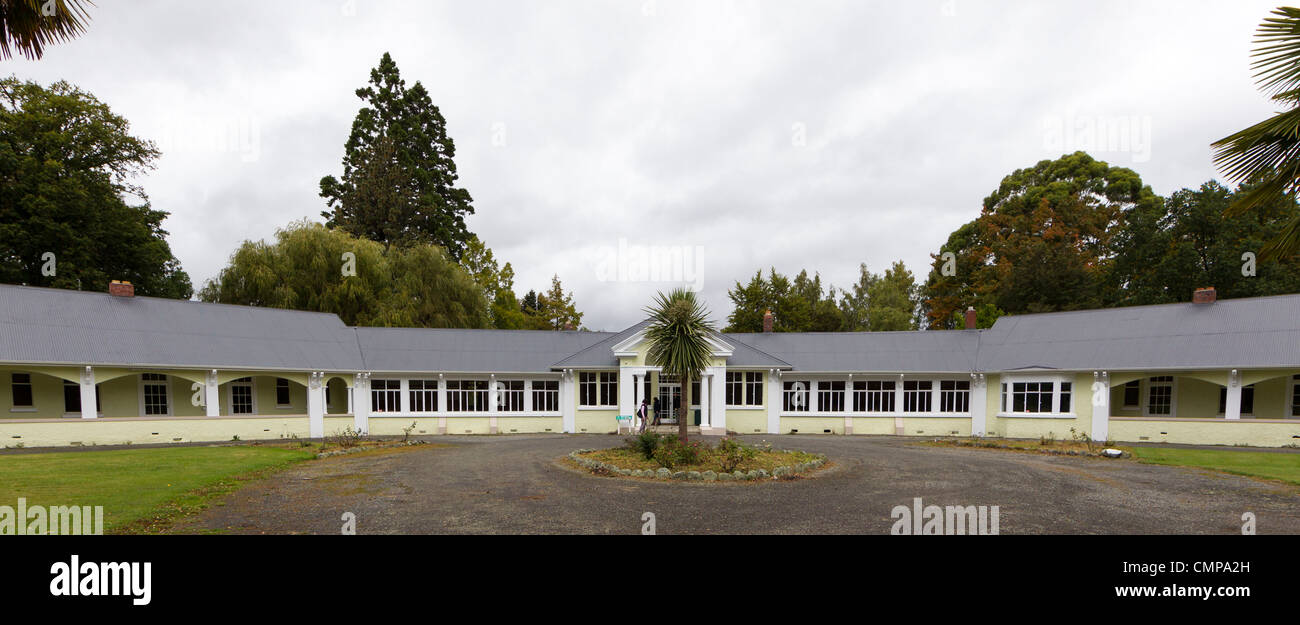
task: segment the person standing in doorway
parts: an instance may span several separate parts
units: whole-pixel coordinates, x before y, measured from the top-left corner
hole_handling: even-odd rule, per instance
[[[660,425],[661,404],[660,399],[657,395],[653,400],[653,404],[654,420],[653,425],[657,426]]]

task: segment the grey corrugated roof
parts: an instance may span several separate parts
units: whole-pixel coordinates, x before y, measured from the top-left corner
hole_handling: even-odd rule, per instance
[[[357,328],[356,332],[365,363],[365,370],[387,372],[422,371],[473,372],[547,372],[556,361],[614,336],[609,332],[460,329],[385,328]]]
[[[732,367],[748,367],[788,369],[792,368],[792,364],[756,348],[743,340],[746,335],[728,334],[722,334],[723,339],[734,347],[733,355],[727,359],[727,366]]]
[[[615,367],[619,365],[618,358],[614,356],[612,348],[638,332],[649,324],[649,319],[636,324],[617,333],[607,334],[606,338],[567,356],[553,361],[553,368]]]
[[[1300,367],[1300,295],[1220,300],[1212,304],[1176,304],[1001,317],[992,328],[982,333],[978,363],[981,370],[1001,371],[1031,368],[1086,370]]]
[[[724,335],[729,342],[746,344],[793,366],[795,371],[822,372],[969,372],[974,370],[980,333],[972,331],[919,331],[910,332],[834,333],[753,333]]]
[[[354,333],[336,315],[288,310],[216,304],[147,297],[117,297],[102,293],[7,285],[0,285],[0,361],[39,363],[269,369],[326,370],[361,370],[361,358]]]

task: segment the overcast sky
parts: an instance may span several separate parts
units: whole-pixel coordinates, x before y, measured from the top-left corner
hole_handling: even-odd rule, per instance
[[[911,0],[904,2],[606,1],[391,2],[378,0],[266,1],[133,1],[98,3],[84,37],[49,48],[41,61],[4,61],[2,73],[46,83],[63,78],[97,95],[163,151],[156,170],[141,180],[155,208],[166,210],[171,246],[198,288],[217,273],[241,240],[271,238],[277,228],[304,217],[320,221],[319,178],[340,173],[343,145],[361,102],[353,94],[387,50],[408,82],[422,81],[447,120],[461,179],[477,209],[468,226],[517,271],[516,291],[543,290],[558,273],[592,329],[617,330],[636,322],[653,293],[688,280],[699,285],[719,322],[731,311],[726,289],[769,265],[789,275],[804,267],[840,287],[854,282],[860,261],[879,272],[899,258],[923,280],[932,254],[954,229],[977,216],[982,202],[1011,171],[1078,149],[1137,172],[1161,195],[1215,178],[1209,143],[1270,115],[1273,109],[1254,87],[1248,66],[1253,32],[1275,2],[1159,2]],[[652,245],[684,258],[689,272],[661,272],[656,283],[636,271]]]

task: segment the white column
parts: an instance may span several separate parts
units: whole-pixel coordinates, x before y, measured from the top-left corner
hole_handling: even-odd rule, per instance
[[[205,377],[204,401],[205,405],[205,415],[209,417],[215,417],[220,416],[220,407],[218,373],[215,369],[208,372]]]
[[[1239,371],[1234,369],[1229,373],[1229,381],[1226,392],[1225,418],[1229,420],[1240,420],[1241,414],[1241,395],[1242,391],[1240,375]]]
[[[564,433],[576,433],[576,411],[575,407],[576,397],[575,389],[573,387],[575,377],[571,371],[565,370],[562,375],[560,386],[560,395],[562,414],[562,428]]]
[[[781,375],[779,370],[770,370],[768,375],[767,422],[767,432],[770,434],[778,434],[780,431],[780,414],[782,406],[782,388]]]
[[[726,379],[725,367],[715,367],[711,378],[713,386],[710,393],[710,423],[712,428],[722,434],[726,433],[725,389]]]
[[[634,432],[640,431],[640,421],[641,389],[642,380],[645,374],[633,372],[632,377],[632,399],[633,413],[629,413],[635,416],[632,422]]]
[[[1110,388],[1108,371],[1093,372],[1094,378],[1092,393],[1092,418],[1091,422],[1092,434],[1092,440],[1105,442],[1109,437],[1108,433],[1110,413]]]
[[[700,397],[696,399],[701,411],[701,420],[700,427],[702,433],[710,428],[710,411],[711,405],[709,399],[711,393],[712,375],[708,372],[711,370],[706,368],[700,379]]]
[[[850,414],[853,410],[854,386],[853,374],[849,374],[847,381],[845,382],[844,401],[845,412]],[[844,419],[844,435],[853,435],[853,417],[847,413]]]
[[[309,437],[315,439],[324,437],[325,390],[323,372],[311,372],[309,376],[307,391],[307,409],[309,421]]]
[[[354,379],[353,405],[354,413],[354,429],[360,432],[368,432],[368,421],[370,413],[370,390],[369,373],[357,373]]]
[[[635,413],[634,402],[634,390],[633,371],[629,368],[620,366],[618,373],[618,415],[631,415]]]
[[[81,411],[83,419],[94,419],[98,417],[96,404],[95,379],[93,368],[87,365],[80,375],[80,385]]]
[[[971,393],[970,397],[971,429],[972,436],[984,437],[987,432],[987,381],[984,373],[971,374]]]
[[[902,415],[904,414],[904,393],[903,389],[904,379],[904,375],[900,374],[896,382],[895,395],[895,415],[894,419],[895,435],[901,435],[905,434],[905,427]]]
[[[489,380],[489,403],[488,407],[489,417],[489,434],[498,434],[498,415],[500,408],[501,395],[500,390],[497,386],[497,382],[495,374],[491,374]]]
[[[441,436],[447,434],[448,428],[448,423],[447,412],[449,408],[447,388],[447,384],[444,374],[439,374],[438,379],[437,402],[437,407],[440,414],[438,421],[438,432]]]

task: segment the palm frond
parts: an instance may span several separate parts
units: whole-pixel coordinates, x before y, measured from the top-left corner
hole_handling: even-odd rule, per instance
[[[693,292],[680,287],[668,294],[658,293],[654,305],[645,309],[650,321],[645,330],[645,336],[649,346],[647,353],[648,364],[661,367],[663,374],[680,376],[685,380],[697,378],[710,363],[712,349],[710,343],[711,336],[716,332],[708,318],[709,313]]]
[[[1275,97],[1300,88],[1300,9],[1289,7],[1281,7],[1271,12],[1275,17],[1266,18],[1257,30],[1256,47],[1252,55],[1255,59],[1252,63],[1256,81],[1261,90],[1271,94]]]
[[[49,44],[69,40],[84,32],[89,18],[85,5],[94,6],[90,0],[0,0],[0,60],[11,59],[15,50],[31,61],[42,57],[45,46]]]
[[[1267,243],[1261,251],[1261,259],[1272,261],[1288,259],[1300,252],[1300,215],[1290,221],[1276,237]]]

